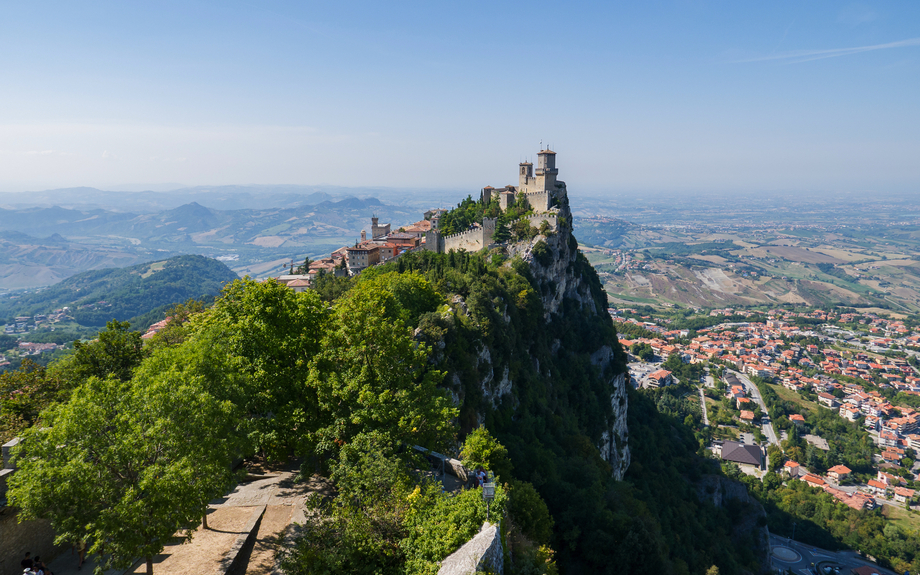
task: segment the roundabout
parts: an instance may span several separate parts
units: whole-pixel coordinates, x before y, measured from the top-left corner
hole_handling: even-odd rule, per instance
[[[800,554],[791,548],[783,546],[774,546],[772,549],[772,555],[777,559],[785,563],[797,563],[802,558]]]

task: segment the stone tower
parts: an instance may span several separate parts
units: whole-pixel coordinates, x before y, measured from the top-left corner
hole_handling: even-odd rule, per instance
[[[556,178],[558,174],[558,170],[555,166],[555,152],[547,148],[539,152],[536,173],[536,191],[554,191],[556,184]]]
[[[371,219],[372,226],[371,227],[371,238],[376,239],[382,236],[388,235],[391,231],[390,224],[379,224],[379,219],[375,214]]]
[[[526,189],[534,185],[533,170],[533,164],[529,162],[523,162],[519,164],[519,189]]]

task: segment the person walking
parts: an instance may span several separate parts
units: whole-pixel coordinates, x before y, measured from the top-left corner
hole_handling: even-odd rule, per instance
[[[21,567],[25,570],[31,571],[33,569],[34,563],[33,559],[31,557],[31,553],[26,551],[24,559],[21,562]]]

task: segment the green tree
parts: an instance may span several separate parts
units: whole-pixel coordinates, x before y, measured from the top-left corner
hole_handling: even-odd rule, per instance
[[[513,522],[521,529],[522,533],[532,541],[539,544],[548,544],[551,540],[554,521],[545,503],[533,486],[528,482],[514,480],[510,483],[509,498],[509,515]]]
[[[230,461],[237,453],[233,439],[234,411],[231,403],[218,401],[177,368],[128,382],[92,377],[65,403],[52,407],[46,415],[48,427],[31,427],[16,455],[19,472],[11,477],[9,497],[21,510],[21,519],[48,518],[57,533],[57,542],[89,541],[90,551],[111,553],[113,566],[126,567],[137,557],[145,557],[148,575],[152,574],[153,558],[180,529],[198,523],[210,499],[221,494],[231,483]]]
[[[509,241],[512,237],[511,233],[508,226],[506,222],[499,218],[496,224],[496,228],[493,237],[493,242],[498,243],[503,243]]]
[[[461,451],[461,459],[464,466],[473,470],[481,466],[486,470],[494,472],[498,479],[507,480],[511,478],[512,465],[506,448],[494,438],[484,426],[479,426],[467,435]]]
[[[74,353],[63,359],[57,369],[64,377],[70,379],[76,386],[90,377],[104,378],[112,376],[124,382],[130,379],[134,370],[147,355],[139,332],[130,331],[130,323],[113,320],[106,323],[106,329],[100,331],[96,339],[89,342],[74,342]]]
[[[636,342],[630,348],[630,352],[643,361],[651,361],[655,355],[653,348],[648,343]]]
[[[245,278],[229,284],[211,309],[192,318],[189,346],[224,348],[235,364],[235,370],[243,376],[246,389],[234,398],[243,410],[251,445],[271,457],[284,457],[296,449],[304,450],[303,437],[316,427],[318,405],[315,390],[307,385],[310,364],[320,351],[322,336],[327,320],[325,306],[316,293],[310,291],[298,293],[277,282],[271,281],[261,283]]]
[[[188,337],[190,329],[188,322],[193,315],[200,313],[206,309],[205,302],[189,298],[185,303],[173,305],[165,314],[166,326],[155,334],[146,344],[148,351],[165,346],[174,346],[182,343]]]
[[[298,266],[295,270],[297,274],[307,274],[309,271],[309,267],[312,261],[309,256],[305,256],[303,263]]]
[[[14,348],[18,346],[18,339],[14,336],[9,335],[5,334],[0,334],[0,351],[7,351]]]
[[[316,394],[319,406],[319,424],[312,439],[319,452],[334,455],[340,445],[349,443],[358,434],[377,430],[388,434],[393,440],[435,448],[444,445],[453,435],[451,420],[458,414],[444,391],[438,388],[444,374],[431,366],[428,360],[428,347],[413,340],[411,328],[405,324],[418,322],[410,310],[424,310],[425,306],[415,306],[418,301],[428,301],[430,288],[426,282],[397,282],[400,288],[395,295],[388,283],[383,279],[360,282],[336,303],[323,343],[323,350],[310,366],[309,384]]]
[[[767,450],[769,461],[770,470],[775,471],[783,466],[784,460],[782,450],[778,446],[771,444]]]
[[[19,369],[0,373],[0,442],[5,443],[38,421],[41,411],[56,402],[66,399],[70,389],[68,382],[54,373],[28,359],[24,359]]]
[[[519,219],[513,223],[511,227],[515,238],[520,241],[523,240],[531,239],[537,235],[538,231],[536,228],[532,227],[529,220],[525,219]]]

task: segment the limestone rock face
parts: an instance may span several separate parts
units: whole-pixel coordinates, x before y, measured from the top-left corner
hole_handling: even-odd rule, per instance
[[[740,544],[742,540],[746,540],[748,534],[753,534],[756,545],[754,551],[758,558],[761,566],[761,574],[769,571],[770,559],[769,532],[767,528],[767,516],[763,507],[748,491],[744,484],[720,475],[703,475],[696,484],[697,497],[702,501],[711,503],[717,507],[723,507],[733,500],[738,501],[747,507],[747,511],[742,514],[743,520],[735,524],[732,533],[733,541]]]
[[[529,272],[542,303],[542,325],[526,333],[505,334],[502,341],[481,339],[455,356],[450,355],[440,335],[430,339],[418,329],[415,338],[429,343],[433,351],[432,363],[439,363],[445,359],[448,375],[445,382],[457,406],[472,406],[462,417],[468,427],[486,422],[490,409],[519,409],[519,386],[535,377],[548,380],[547,392],[552,393],[552,373],[573,356],[587,357],[610,391],[610,419],[592,430],[592,439],[602,458],[610,464],[614,478],[621,480],[630,464],[627,423],[627,376],[617,342],[601,336],[595,341],[579,340],[578,349],[566,349],[565,337],[559,338],[572,322],[600,320],[610,322],[606,307],[606,295],[596,273],[578,249],[571,230],[571,215],[564,185],[560,181],[551,214],[555,229],[545,235],[538,235],[532,240],[510,244],[504,247],[510,267],[518,256],[529,264]],[[471,293],[466,296],[452,295],[442,319],[444,331],[456,328],[461,324],[477,327],[483,315],[483,296]],[[509,302],[496,297],[487,301],[494,313],[490,323],[483,324],[494,334],[511,325]],[[535,221],[542,217],[538,214],[530,217]]]
[[[602,307],[580,267],[576,265],[578,257],[577,242],[571,233],[571,214],[564,190],[559,196],[558,219],[560,223],[555,232],[547,236],[538,235],[532,241],[515,244],[509,248],[509,256],[519,256],[530,265],[531,272],[541,287],[545,321],[552,322],[554,316],[561,312],[563,301],[567,299],[573,300],[589,312],[596,315],[607,314],[606,306]],[[610,398],[613,414],[607,431],[603,433],[598,448],[602,456],[613,468],[613,474],[618,480],[622,479],[630,463],[627,423],[627,374],[614,372],[614,352],[608,342],[599,342],[599,347],[592,353],[591,362],[605,374],[609,374],[614,391]],[[535,251],[541,242],[549,249],[551,256],[538,256]],[[553,354],[558,353],[558,347],[554,345]],[[606,294],[599,296],[605,299]]]

